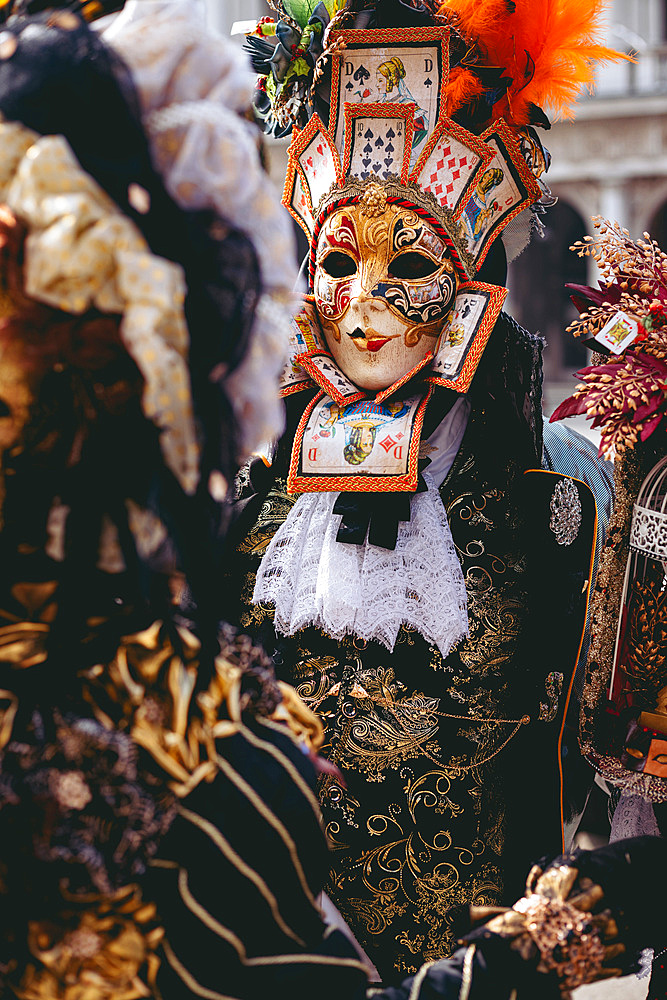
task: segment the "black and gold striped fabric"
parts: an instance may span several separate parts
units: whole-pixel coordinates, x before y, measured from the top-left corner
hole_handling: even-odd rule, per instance
[[[279,997],[316,996],[319,1000],[364,997],[368,976],[352,944],[339,932],[324,925],[316,900],[329,868],[328,850],[320,824],[319,805],[313,792],[314,766],[297,741],[282,724],[266,719],[253,719],[216,743],[219,772],[212,782],[202,782],[178,805],[178,815],[152,864],[146,891],[157,903],[166,930],[158,986],[164,1000],[183,1000],[195,997],[220,1000],[275,996]]]

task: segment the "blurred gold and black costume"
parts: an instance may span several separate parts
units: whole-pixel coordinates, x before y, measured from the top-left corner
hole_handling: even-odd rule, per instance
[[[315,901],[328,860],[312,785],[320,725],[275,678],[270,660],[251,640],[220,624],[225,604],[220,586],[225,484],[261,437],[281,430],[277,386],[296,270],[289,227],[269,190],[259,157],[256,128],[244,116],[253,86],[240,55],[210,33],[190,4],[127,5],[106,41],[73,10],[7,11],[0,55],[0,501],[0,993],[32,1000],[263,995],[295,977],[305,990],[333,996],[362,994],[367,975],[354,950],[338,932],[328,934]],[[177,177],[194,130],[220,136],[217,186],[180,187]],[[249,220],[242,198],[252,199],[257,217]],[[264,265],[267,241],[279,259]],[[177,68],[198,66],[178,80]],[[202,153],[198,170],[211,168]]]

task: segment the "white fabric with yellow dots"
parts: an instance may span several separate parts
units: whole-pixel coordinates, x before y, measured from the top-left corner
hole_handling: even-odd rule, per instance
[[[172,198],[184,209],[209,209],[250,237],[259,261],[263,293],[256,311],[248,348],[240,365],[225,379],[225,390],[233,406],[239,425],[239,461],[244,460],[264,443],[280,435],[284,424],[283,407],[277,395],[279,379],[288,355],[292,315],[299,309],[295,243],[291,221],[260,160],[258,128],[247,117],[254,88],[254,76],[242,51],[206,24],[201,7],[190,0],[128,0],[122,12],[102,32],[103,41],[116,51],[130,69],[141,105],[143,125],[149,138],[154,161]]]
[[[185,283],[181,266],[151,254],[142,235],[89,174],[84,172],[63,136],[40,136],[20,124],[0,121],[0,198],[27,228],[24,273],[26,295],[70,314],[81,314],[91,308],[121,316],[120,337],[144,377],[143,410],[161,431],[160,442],[165,461],[187,493],[194,493],[198,483],[199,453],[195,429],[188,364],[189,337],[184,315]]]

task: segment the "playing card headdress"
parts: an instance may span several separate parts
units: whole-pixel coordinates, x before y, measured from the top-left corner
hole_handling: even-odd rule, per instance
[[[603,0],[589,1],[584,12],[575,0],[555,4],[550,0],[451,0],[406,4],[396,0],[374,5],[328,0],[316,4],[287,0],[276,7],[284,15],[277,23],[264,17],[247,41],[253,64],[260,73],[256,94],[257,106],[270,131],[283,135],[294,127],[283,201],[311,241],[310,278],[312,286],[318,230],[334,210],[370,197],[411,209],[433,226],[453,260],[463,292],[468,291],[495,241],[501,234],[510,260],[525,247],[538,214],[553,199],[541,179],[550,161],[533,126],[550,127],[540,104],[545,103],[566,118],[582,84],[590,84],[596,60],[621,58],[620,54],[594,43]],[[466,392],[471,378],[443,370],[441,384]],[[496,318],[503,298],[484,301]]]
[[[357,23],[377,25],[368,29],[355,26],[357,3],[332,0],[314,5],[287,0],[281,5],[284,17],[276,24],[265,17],[249,40],[254,66],[262,73],[258,87],[259,101],[270,128],[284,133],[292,123],[299,130],[292,144],[285,202],[310,237],[315,236],[324,216],[344,200],[362,196],[359,187],[374,181],[389,186],[391,199],[403,198],[441,227],[462,275],[470,280],[479,269],[493,241],[521,211],[546,195],[538,180],[549,162],[532,126],[550,124],[538,105],[545,102],[566,117],[581,85],[591,83],[594,61],[621,56],[593,42],[603,3],[593,0],[582,15],[580,3],[521,0],[511,4],[497,0],[450,0],[406,6],[396,1],[369,9],[367,4]],[[331,72],[329,121],[310,116],[317,107],[327,61]]]
[[[295,134],[290,148],[284,202],[311,240],[311,278],[314,270],[314,249],[321,224],[334,209],[362,200],[372,183],[381,186],[388,202],[411,208],[434,227],[443,239],[463,281],[473,280],[494,240],[517,214],[540,199],[543,189],[524,158],[517,133],[501,118],[478,136],[448,117],[446,98],[450,58],[450,28],[438,26],[418,29],[331,29],[328,43],[337,49],[331,57],[331,111],[328,126],[315,113],[306,126]]]

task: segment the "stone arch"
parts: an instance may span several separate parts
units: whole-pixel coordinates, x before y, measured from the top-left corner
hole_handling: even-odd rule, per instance
[[[663,249],[667,246],[667,182],[666,180],[664,186],[661,199],[654,199],[650,215],[647,211],[646,224],[642,227],[642,231],[647,230]]]
[[[598,212],[598,191],[589,183],[578,184],[570,183],[560,183],[551,186],[552,192],[558,199],[558,203],[564,203],[578,213],[585,225],[584,235],[593,233],[591,216]],[[545,180],[549,182],[548,173]]]
[[[574,242],[583,238],[589,231],[585,219],[575,207],[562,198],[545,214],[545,238],[534,237],[529,246],[510,266],[508,281],[510,292],[509,310],[522,325],[532,331],[541,333],[547,342],[544,356],[545,380],[556,382],[566,380],[579,368],[587,363],[587,351],[577,340],[565,332],[566,327],[578,314],[571,302],[565,284],[570,283],[588,284],[588,258],[580,258],[569,249]]]

